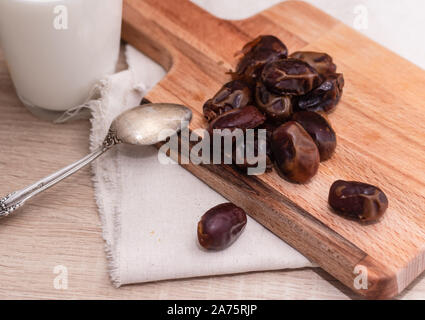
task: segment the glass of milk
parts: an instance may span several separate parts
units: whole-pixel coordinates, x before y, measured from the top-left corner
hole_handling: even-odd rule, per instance
[[[18,95],[22,102],[34,113],[45,118],[55,119],[66,110],[84,103],[88,98],[91,90],[98,80],[114,72],[119,55],[122,9],[122,0],[0,0],[0,45],[4,53],[9,70]]]

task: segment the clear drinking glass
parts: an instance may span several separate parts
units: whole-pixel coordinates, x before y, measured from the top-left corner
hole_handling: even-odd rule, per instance
[[[122,10],[122,0],[0,0],[0,43],[14,84],[18,95],[22,102],[34,113],[40,116],[54,119],[66,110],[84,103],[88,99],[90,91],[96,82],[107,75],[113,73],[119,56]]]

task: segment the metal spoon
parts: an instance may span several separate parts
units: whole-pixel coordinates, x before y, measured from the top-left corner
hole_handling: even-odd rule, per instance
[[[82,159],[35,183],[21,190],[12,193],[0,200],[0,218],[7,216],[23,205],[26,201],[63,180],[87,165],[111,148],[116,145],[122,143],[133,145],[151,145],[159,142],[187,127],[192,117],[192,111],[185,106],[173,104],[145,104],[133,108],[124,112],[115,119],[112,123],[109,132],[101,146],[93,152]]]

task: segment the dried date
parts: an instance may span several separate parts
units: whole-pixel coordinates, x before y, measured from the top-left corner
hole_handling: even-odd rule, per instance
[[[224,113],[213,120],[210,124],[209,128],[209,132],[212,133],[214,129],[221,130],[228,129],[231,131],[238,128],[243,130],[248,129],[252,129],[256,128],[261,125],[265,122],[266,118],[256,107],[250,105],[242,108],[233,109]]]
[[[197,232],[200,245],[204,248],[210,250],[221,250],[226,248],[233,244],[243,231],[247,223],[247,217],[244,210],[231,203],[225,203],[216,206],[206,212],[202,217],[198,224]]]
[[[255,131],[254,141],[248,141],[248,136],[240,143],[235,143],[234,148],[232,155],[233,159],[233,164],[244,172],[248,172],[248,168],[257,168],[259,172],[271,171],[273,164],[271,154],[270,138],[266,135],[264,140],[261,140],[258,136],[258,131]],[[243,155],[243,159],[242,164],[238,158],[237,159],[238,154]]]
[[[301,110],[316,111],[323,111],[328,113],[333,112],[339,102],[343,92],[344,83],[344,78],[342,74],[335,73],[333,74],[328,74],[322,84],[318,87],[312,91],[303,96],[297,98],[297,109]]]
[[[320,159],[318,148],[308,133],[303,128],[300,124],[294,121],[290,121],[280,126],[273,132],[271,146],[276,167],[281,174],[292,182],[301,183],[306,183],[317,173],[319,165]]]
[[[243,55],[237,66],[234,77],[249,80],[258,78],[264,66],[268,63],[279,59],[283,59],[287,58],[288,52],[287,47],[276,37],[269,35],[262,35],[245,45],[241,52]]]
[[[235,80],[227,83],[218,91],[214,97],[206,102],[203,107],[203,112],[205,117],[207,121],[211,121],[220,115],[227,111],[234,109],[243,107],[251,103],[252,99],[252,94],[251,90],[248,85],[244,82],[239,80]]]
[[[285,95],[278,95],[271,92],[267,89],[263,83],[258,82],[256,86],[255,97],[257,106],[260,110],[266,114],[267,118],[273,121],[277,121],[282,122],[289,119],[291,117],[293,108],[292,105],[292,97]]]
[[[320,85],[321,79],[317,71],[307,63],[301,60],[295,59],[283,59],[285,60],[280,60],[267,64],[264,68],[261,75],[261,79],[268,89],[278,94],[285,95],[303,95],[307,93]]]
[[[379,188],[369,184],[359,182],[338,180],[331,186],[328,200],[331,207],[339,214],[345,217],[364,222],[373,222],[379,220],[383,215],[388,207],[388,200],[384,192]]]
[[[332,57],[325,53],[306,51],[299,51],[291,54],[290,58],[298,59],[303,61],[307,63],[311,66],[316,69],[317,72],[321,75],[325,75],[331,73],[335,73],[337,68],[333,61]]]
[[[335,132],[325,114],[321,114],[316,112],[307,111],[295,112],[292,119],[300,124],[307,132],[310,135],[317,146],[320,154],[320,161],[326,161],[331,157],[335,151],[337,143],[336,136]]]

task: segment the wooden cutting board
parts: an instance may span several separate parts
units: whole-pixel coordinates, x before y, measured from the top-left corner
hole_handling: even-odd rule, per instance
[[[225,21],[214,17],[187,0],[124,0],[123,38],[158,62],[168,70],[168,74],[146,97],[153,102],[173,102],[188,105],[195,113],[190,129],[203,128],[207,125],[202,116],[202,105],[230,78],[224,73],[236,65],[235,53],[246,43],[260,34],[273,34],[285,42],[291,52],[298,50],[325,51],[333,57],[346,80],[343,98],[336,111],[329,116],[338,135],[338,146],[335,157],[320,165],[319,174],[307,185],[292,184],[282,179],[274,172],[259,176],[244,176],[228,166],[186,165],[187,169],[230,200],[244,208],[254,218],[349,287],[370,298],[389,298],[399,293],[425,269],[425,71],[377,44],[335,19],[306,3],[295,1],[284,2],[249,19],[241,21]],[[327,201],[329,187],[337,179],[364,181],[381,187],[388,195],[390,206],[385,216],[379,223],[364,225],[343,219],[330,211]],[[364,272],[366,266],[368,283],[367,288],[355,286],[359,273]]]

